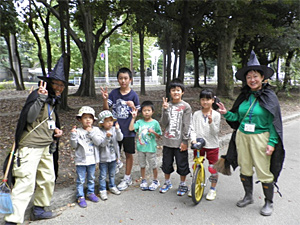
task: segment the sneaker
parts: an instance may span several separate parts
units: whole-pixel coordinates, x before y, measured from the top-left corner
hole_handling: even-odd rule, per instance
[[[206,194],[206,199],[211,201],[215,199],[216,195],[216,190],[210,189],[207,195]]]
[[[109,189],[111,193],[116,195],[120,195],[121,193],[118,189],[117,187],[113,187]]]
[[[172,184],[170,182],[169,184],[165,183],[164,184],[160,189],[160,193],[164,193],[168,191],[168,190],[172,188]]]
[[[34,206],[30,216],[31,221],[42,220],[46,219],[50,219],[60,215],[62,213],[60,212],[55,212],[49,211],[45,211],[44,207],[36,206]]]
[[[107,191],[105,190],[101,191],[100,192],[100,198],[105,201],[106,200],[108,199],[107,195]]]
[[[179,185],[177,193],[178,196],[182,196],[186,194],[188,191],[188,187],[185,185]]]
[[[84,197],[79,197],[78,200],[78,205],[82,208],[86,208],[87,206],[87,204]]]
[[[192,197],[192,193],[191,189],[189,189],[188,196],[188,197]]]
[[[99,198],[93,193],[92,193],[88,195],[87,196],[87,197],[90,201],[95,202],[99,202]]]
[[[120,191],[122,191],[128,188],[128,185],[129,187],[132,183],[132,181],[131,177],[128,179],[122,179],[120,183],[117,187]]]
[[[147,179],[142,179],[140,186],[141,190],[146,191],[144,190],[148,190],[148,184],[146,180]]]
[[[152,191],[156,190],[160,185],[160,182],[157,180],[153,180],[150,186],[149,185],[149,190]]]

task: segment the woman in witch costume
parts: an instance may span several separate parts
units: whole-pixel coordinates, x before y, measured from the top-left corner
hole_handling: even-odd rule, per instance
[[[48,77],[38,77],[43,80],[39,85],[38,89],[34,90],[28,97],[19,117],[15,138],[15,154],[12,174],[15,180],[11,195],[14,213],[10,214],[5,217],[6,224],[22,224],[24,220],[24,214],[34,192],[33,210],[31,216],[31,220],[49,219],[58,215],[50,211],[45,211],[44,207],[49,206],[54,191],[55,177],[55,166],[57,170],[57,161],[58,155],[55,144],[62,135],[58,118],[56,107],[60,101],[60,97],[66,85],[73,85],[66,82],[64,74],[63,55],[53,70]]]
[[[253,202],[252,191],[253,193],[253,167],[255,167],[257,177],[262,184],[263,190],[265,197],[265,203],[260,212],[262,215],[267,216],[271,215],[273,211],[273,202],[274,184],[276,184],[278,177],[282,168],[285,152],[283,146],[283,133],[280,106],[276,95],[271,89],[268,83],[263,82],[272,76],[274,72],[270,67],[260,65],[253,50],[247,66],[237,71],[236,78],[247,83],[242,89],[231,110],[227,111],[223,103],[218,103],[219,111],[225,118],[231,127],[236,130],[236,135],[233,135],[231,142],[235,142],[235,144],[231,143],[227,155],[222,157],[232,160],[232,156],[237,156],[237,162],[240,167],[240,177],[245,191],[245,195],[243,199],[237,202],[237,207],[244,207]],[[237,154],[233,154],[236,150]]]

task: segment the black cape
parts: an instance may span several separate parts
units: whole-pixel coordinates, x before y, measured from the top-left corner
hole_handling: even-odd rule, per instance
[[[27,123],[27,119],[28,112],[30,108],[36,100],[38,97],[37,89],[36,89],[29,95],[24,106],[23,107],[21,112],[19,118],[17,125],[15,136],[15,146],[13,159],[16,157],[18,157],[18,149],[20,140],[23,132],[26,127]],[[54,162],[54,166],[56,178],[57,178],[58,172],[58,160],[59,156],[58,151],[58,145],[59,139],[54,137],[54,141],[55,139],[57,143],[57,148],[55,152],[53,154]],[[10,186],[14,183],[14,179],[12,173],[12,171],[14,160],[12,160],[9,171],[8,176],[8,181],[7,181]],[[60,124],[59,119],[56,108],[55,106],[54,112],[56,117],[56,127],[60,129]],[[55,104],[59,103],[59,101],[54,102],[55,97],[53,98],[49,95],[46,101],[51,104]],[[8,160],[10,154],[8,154],[4,163],[3,170],[4,171],[5,171],[7,166]],[[20,166],[20,162],[21,161],[17,160],[18,166]]]
[[[263,84],[262,89],[255,93],[255,97],[256,97],[261,107],[265,108],[267,110],[272,114],[274,118],[273,120],[273,124],[277,133],[279,137],[278,143],[275,145],[275,149],[271,157],[271,161],[270,170],[274,176],[274,182],[276,183],[281,172],[285,156],[285,152],[283,144],[283,131],[281,114],[279,102],[277,97],[273,90],[271,90],[269,84]],[[236,131],[240,124],[238,121],[232,122],[227,120],[227,122],[234,130],[232,134],[228,149],[226,155],[220,156],[225,159],[225,165],[227,166],[231,165],[233,167],[234,171],[238,165],[237,160],[237,154],[235,142]],[[246,85],[242,90],[240,94],[237,98],[230,112],[237,112],[240,105],[243,101],[249,98],[250,94],[250,88]]]

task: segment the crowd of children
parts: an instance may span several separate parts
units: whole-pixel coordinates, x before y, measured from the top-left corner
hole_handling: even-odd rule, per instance
[[[220,116],[212,107],[215,97],[211,89],[204,89],[200,94],[200,101],[201,109],[192,116],[192,107],[182,99],[185,89],[180,79],[174,79],[169,86],[169,92],[171,99],[163,98],[162,109],[162,114],[160,122],[152,118],[154,111],[154,104],[150,101],[144,101],[140,106],[138,95],[129,87],[132,80],[131,70],[122,67],[116,76],[121,87],[115,89],[108,93],[107,89],[101,88],[103,100],[103,110],[96,119],[95,112],[91,107],[85,106],[80,109],[76,119],[82,123],[81,129],[74,126],[71,132],[71,145],[75,150],[75,160],[77,176],[77,196],[79,207],[87,207],[84,195],[84,189],[85,177],[87,177],[87,185],[86,198],[93,202],[99,202],[98,193],[102,200],[107,200],[107,189],[113,194],[119,195],[125,189],[132,184],[131,174],[133,163],[133,156],[136,147],[138,154],[138,161],[141,173],[140,189],[154,191],[161,185],[158,179],[157,146],[156,140],[162,137],[163,149],[163,154],[161,167],[164,174],[165,180],[159,191],[163,194],[173,187],[170,178],[174,169],[173,165],[175,159],[178,174],[180,175],[180,182],[177,192],[179,196],[185,195],[189,189],[186,183],[186,177],[190,172],[188,157],[188,141],[195,142],[197,137],[202,137],[208,143],[201,151],[201,156],[206,154],[209,164],[211,187],[206,200],[214,200],[216,196],[216,185],[218,177],[217,172],[213,169],[213,165],[218,159],[219,146],[218,139]],[[120,153],[122,146],[126,157],[124,177],[117,187],[115,183],[115,177],[120,159]],[[99,191],[95,193],[95,169],[98,162],[100,172],[99,179]],[[152,182],[148,184],[146,177],[146,164],[153,170],[153,177]],[[139,110],[143,118],[137,120]],[[100,126],[92,126],[97,119]],[[108,173],[108,189],[105,183]],[[164,128],[162,133],[160,123]]]

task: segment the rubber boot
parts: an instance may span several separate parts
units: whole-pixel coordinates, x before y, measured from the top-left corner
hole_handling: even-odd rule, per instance
[[[34,206],[30,217],[31,221],[47,219],[50,219],[55,217],[59,215],[58,213],[50,211],[46,211],[45,212],[44,207]]]
[[[239,207],[244,207],[248,205],[253,203],[252,192],[253,194],[253,179],[251,175],[251,177],[240,174],[240,177],[245,191],[245,195],[243,199],[239,201],[238,201],[236,205]]]
[[[273,202],[274,188],[274,184],[272,183],[262,183],[264,195],[265,195],[265,203],[260,212],[261,215],[266,216],[270,216],[272,214],[273,210]]]

